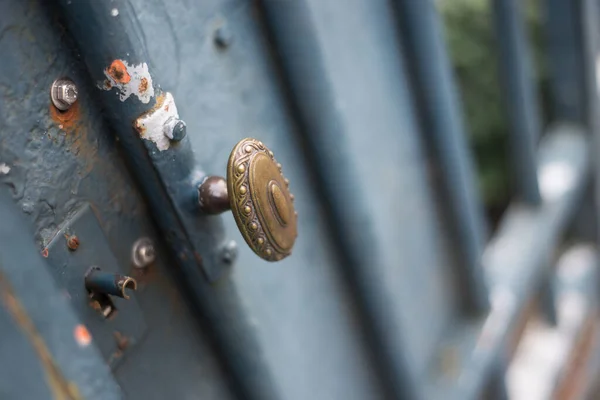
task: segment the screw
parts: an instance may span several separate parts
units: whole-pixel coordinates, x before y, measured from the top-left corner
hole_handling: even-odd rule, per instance
[[[62,78],[54,81],[51,88],[51,98],[52,102],[56,108],[62,111],[66,111],[77,101],[78,95],[78,91],[76,86],[74,82],[67,78]]]
[[[142,238],[134,243],[132,250],[132,259],[133,265],[137,268],[144,268],[148,266],[155,261],[156,255],[154,246],[150,238]]]
[[[214,34],[214,39],[215,43],[219,48],[223,49],[231,45],[233,40],[233,36],[230,30],[227,26],[221,26],[217,28]]]
[[[170,117],[163,125],[163,132],[165,136],[174,141],[181,141],[185,137],[187,132],[186,129],[186,123],[179,119],[174,117]]]
[[[67,239],[67,246],[70,250],[74,251],[79,247],[80,243],[80,242],[77,236],[73,235]]]

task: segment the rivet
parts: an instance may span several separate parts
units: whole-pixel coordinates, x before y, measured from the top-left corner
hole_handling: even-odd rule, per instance
[[[270,256],[272,254],[272,250],[271,249],[267,249],[265,252],[267,256]]]
[[[67,246],[70,250],[74,251],[79,247],[80,243],[80,242],[77,236],[73,235],[67,239]]]
[[[274,155],[273,151],[269,151],[269,154],[272,159],[274,156]]]
[[[245,152],[249,153],[252,152],[252,147],[248,145],[248,146],[245,147]]]
[[[155,249],[151,239],[147,238],[141,238],[135,242],[132,248],[132,261],[133,265],[137,268],[144,268],[148,266],[155,261],[156,255]]]
[[[248,206],[247,205],[244,209],[245,213],[249,214],[251,212],[251,208]]]
[[[245,171],[245,167],[242,163],[242,165],[239,165],[237,169],[238,169],[238,172],[243,173]]]
[[[262,238],[258,238],[257,242],[258,242],[259,245],[262,245],[264,243],[264,239]]]
[[[277,167],[281,172],[282,166],[280,163],[277,163]]]
[[[284,183],[287,185],[285,186],[289,186],[289,179],[285,178],[284,181]]]
[[[259,226],[255,223],[252,223],[250,226],[250,227],[252,230],[256,230],[258,227]]]
[[[245,186],[241,186],[239,190],[239,191],[241,194],[245,194],[247,191],[246,187]]]

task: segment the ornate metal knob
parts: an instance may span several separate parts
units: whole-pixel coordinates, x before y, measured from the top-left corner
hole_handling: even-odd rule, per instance
[[[261,142],[251,138],[247,138],[240,141],[232,150],[227,166],[227,181],[220,177],[211,176],[205,179],[198,189],[200,206],[206,213],[217,214],[230,208],[240,231],[251,250],[267,261],[278,261],[290,255],[297,235],[297,214],[294,208],[294,197],[289,190],[289,182],[281,173],[281,164],[277,163],[272,152]]]

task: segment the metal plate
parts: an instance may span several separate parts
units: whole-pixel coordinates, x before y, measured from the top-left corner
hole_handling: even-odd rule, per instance
[[[88,293],[84,286],[84,276],[91,266],[96,266],[105,271],[128,275],[129,272],[119,265],[110,247],[103,231],[89,205],[85,205],[69,220],[60,229],[42,254],[47,257],[53,274],[59,286],[66,290],[73,306],[82,321],[90,331],[96,345],[106,360],[113,369],[117,367],[120,361],[127,352],[131,351],[133,345],[140,340],[147,328],[141,311],[134,294],[130,292],[130,299],[126,300],[114,296],[110,297],[117,311],[110,318],[106,318],[90,306]],[[67,238],[76,234],[80,244],[76,250],[70,250],[67,246]]]

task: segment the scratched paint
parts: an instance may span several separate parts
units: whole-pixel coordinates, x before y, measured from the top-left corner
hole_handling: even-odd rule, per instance
[[[0,175],[5,175],[9,173],[11,169],[12,168],[5,163],[0,163]]]
[[[167,150],[170,145],[170,140],[165,133],[166,122],[172,118],[179,118],[179,116],[173,96],[168,92],[163,95],[157,97],[157,102],[155,107],[149,112],[139,117],[136,121],[134,125],[136,129],[142,138],[154,142],[159,151]]]
[[[121,60],[115,60],[104,70],[105,80],[97,85],[100,89],[109,91],[116,87],[118,97],[121,101],[125,101],[132,95],[136,96],[141,102],[147,104],[154,95],[154,90],[151,77],[146,63],[142,63],[138,65],[129,65],[127,61]]]
[[[65,378],[55,363],[51,353],[25,308],[18,299],[12,287],[6,278],[0,272],[0,301],[26,336],[39,358],[40,363],[46,374],[46,379],[55,399],[70,400],[76,400],[83,399],[76,385]]]

